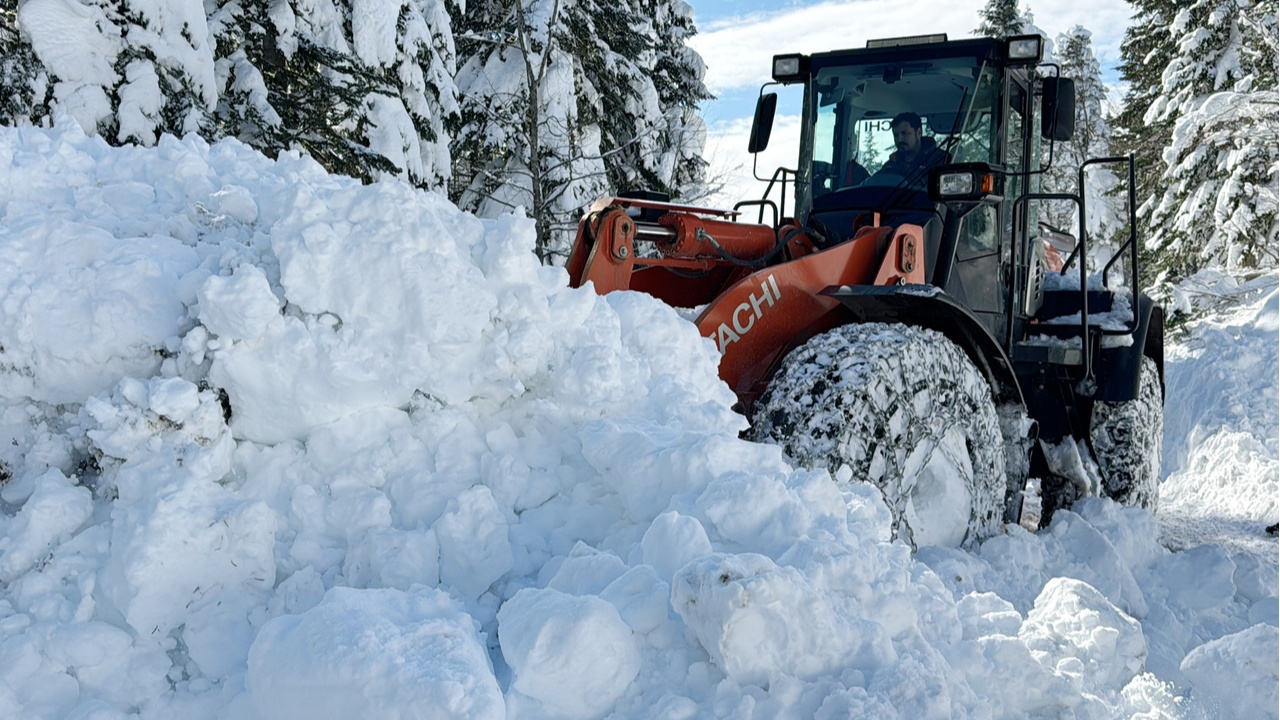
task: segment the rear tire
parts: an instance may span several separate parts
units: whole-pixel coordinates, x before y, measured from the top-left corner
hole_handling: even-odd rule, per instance
[[[1000,423],[987,381],[960,348],[936,331],[896,324],[849,324],[818,336],[788,354],[753,413],[752,438],[780,445],[795,465],[827,468],[834,476],[843,465],[852,470],[852,481],[866,481],[881,489],[892,514],[894,535],[916,547],[935,545],[969,546],[996,533],[1002,525],[1006,499],[1005,453]]]
[[[1143,507],[1155,513],[1158,499],[1158,484],[1161,470],[1163,433],[1163,401],[1157,366],[1151,358],[1144,356],[1141,360],[1138,397],[1131,401],[1095,403],[1092,413],[1090,439],[1102,479],[1102,494],[1124,505]]]

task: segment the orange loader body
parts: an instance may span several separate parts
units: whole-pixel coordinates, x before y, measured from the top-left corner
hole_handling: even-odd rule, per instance
[[[573,288],[590,282],[600,295],[619,290],[641,290],[677,307],[702,308],[696,322],[702,335],[713,340],[722,354],[719,373],[745,406],[757,400],[778,363],[787,352],[817,334],[850,321],[842,303],[821,293],[832,286],[924,284],[923,231],[918,225],[880,226],[878,215],[868,214],[849,241],[824,249],[818,248],[804,229],[792,221],[777,228],[731,221],[738,213],[645,200],[612,197],[599,200],[582,220],[567,266]],[[657,217],[647,222],[633,217],[632,213]]]

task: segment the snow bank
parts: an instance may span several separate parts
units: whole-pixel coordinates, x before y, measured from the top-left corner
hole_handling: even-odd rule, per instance
[[[1222,305],[1185,329],[1186,339],[1166,349],[1167,406],[1164,457],[1165,481],[1162,485],[1162,532],[1168,545],[1182,548],[1204,538],[1275,559],[1275,542],[1255,531],[1280,520],[1280,394],[1276,380],[1280,375],[1280,276],[1274,271],[1244,284],[1205,272],[1189,280],[1178,294],[1195,292]]]
[[[271,162],[234,142],[162,139],[154,149],[111,149],[64,124],[52,131],[0,129],[0,240],[9,252],[0,269],[0,463],[0,716],[29,718],[540,717],[927,718],[1182,717],[1188,702],[1214,703],[1241,717],[1275,717],[1276,569],[1215,545],[1175,554],[1161,547],[1152,515],[1096,500],[1064,512],[1040,535],[1013,526],[972,552],[934,548],[917,554],[888,541],[889,515],[874,488],[836,485],[827,474],[790,469],[778,448],[744,442],[733,396],[717,378],[714,348],[686,319],[644,295],[567,289],[564,272],[535,262],[530,220],[478,221],[436,196],[394,184],[358,185],[288,153]],[[1256,693],[1230,695],[1231,677],[1259,678]]]

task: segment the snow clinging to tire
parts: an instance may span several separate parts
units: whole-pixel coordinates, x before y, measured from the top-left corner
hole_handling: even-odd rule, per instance
[[[987,381],[960,348],[936,331],[896,324],[868,323],[843,326],[810,340],[787,356],[753,413],[753,439],[779,444],[795,464],[826,468],[839,479],[870,482],[881,490],[892,513],[896,535],[919,547],[929,545],[970,545],[997,532],[1002,521],[1006,490],[1004,447],[999,420]]]

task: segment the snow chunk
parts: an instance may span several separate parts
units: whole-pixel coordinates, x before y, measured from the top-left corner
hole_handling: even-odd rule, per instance
[[[584,543],[579,542],[559,566],[555,573],[547,583],[548,588],[574,595],[598,595],[608,586],[626,574],[628,569],[625,563],[613,553],[598,550]]]
[[[449,509],[434,526],[441,550],[440,577],[442,582],[452,585],[469,598],[475,599],[485,592],[489,586],[512,568],[513,560],[507,522],[489,489],[483,486],[476,486],[465,491],[449,504]]]
[[[182,425],[193,418],[202,405],[199,390],[189,382],[180,378],[155,379],[148,385],[147,407],[156,415],[178,425]]]
[[[712,553],[712,545],[702,524],[695,518],[670,510],[655,518],[641,540],[644,562],[653,567],[658,575],[669,583],[679,569],[690,561]]]
[[[1046,584],[1020,633],[1034,653],[1043,654],[1058,670],[1076,678],[1087,692],[1095,694],[1117,693],[1143,670],[1147,648],[1140,624],[1117,608],[1095,589],[1084,582],[1066,578],[1055,578]]]
[[[798,569],[776,565],[769,558],[755,554],[717,554],[687,564],[675,577],[671,603],[715,663],[735,682],[767,687],[774,676],[787,675],[802,679],[811,679],[851,667],[869,670],[896,660],[896,654],[882,626],[843,615],[812,588]]]
[[[228,340],[255,340],[263,335],[272,323],[280,321],[281,304],[272,291],[266,275],[257,266],[240,266],[230,277],[213,276],[207,279],[199,291],[200,320],[213,334]]]
[[[85,407],[86,434],[102,457],[101,486],[114,487],[117,498],[111,509],[111,545],[100,581],[102,594],[140,636],[162,643],[170,631],[185,626],[189,632],[185,638],[192,659],[206,672],[228,671],[243,663],[251,636],[245,615],[259,595],[274,585],[276,570],[273,553],[278,517],[266,503],[238,495],[221,483],[230,471],[234,448],[215,395],[178,378],[154,378],[147,382],[126,379],[109,398],[93,398]]]
[[[9,583],[32,568],[62,539],[68,537],[90,518],[93,506],[91,493],[87,488],[74,484],[57,469],[51,469],[35,481],[35,489],[11,522],[0,525],[7,533],[0,536],[0,582]]]
[[[311,429],[372,407],[406,407],[416,391],[448,403],[462,403],[478,396],[512,394],[511,367],[494,346],[492,319],[498,310],[498,292],[469,260],[472,251],[482,240],[484,226],[435,195],[414,195],[408,187],[344,185],[335,187],[303,182],[270,229],[271,249],[279,263],[280,291],[291,313],[281,323],[271,322],[254,342],[236,343],[215,353],[209,379],[228,392],[233,410],[233,428],[238,436],[269,444],[304,437]],[[220,322],[220,327],[242,335],[260,331],[274,301],[262,292],[259,279],[227,287],[227,292],[249,292],[252,303],[248,321]]]
[[[148,377],[157,370],[168,339],[178,336],[187,311],[178,298],[180,279],[197,266],[196,252],[169,237],[116,238],[100,229],[66,219],[49,222],[14,210],[0,229],[0,245],[14,248],[0,267],[0,286],[4,291],[4,303],[0,305],[0,392],[7,398],[24,398],[53,403],[81,403],[89,395],[105,392],[124,376]]]
[[[505,715],[503,697],[491,669],[478,626],[444,592],[420,587],[408,592],[391,589],[358,590],[339,586],[329,591],[318,606],[300,615],[279,616],[265,624],[250,649],[245,685],[262,720],[298,718],[343,720],[397,718],[467,718],[471,720],[501,720]]]
[[[639,635],[645,635],[657,629],[668,620],[670,591],[668,582],[661,581],[651,566],[641,566],[629,570],[602,591],[600,597],[614,605],[622,619]]]
[[[1214,717],[1227,718],[1277,717],[1280,712],[1280,674],[1275,660],[1280,654],[1280,631],[1274,625],[1258,624],[1240,632],[1212,640],[1190,652],[1181,664],[1182,673],[1195,685],[1192,695],[1193,704]]]
[[[744,449],[756,450],[762,461],[754,463],[754,468],[727,472],[718,477],[697,497],[696,506],[707,523],[708,530],[716,539],[729,542],[734,549],[755,548],[776,556],[800,539],[808,536],[818,529],[841,534],[846,532],[849,515],[844,496],[825,471],[768,472],[772,469],[769,462],[780,449],[772,446],[744,444]]]
[[[594,596],[573,596],[556,590],[525,588],[507,601],[498,612],[499,636],[503,656],[515,673],[513,689],[539,701],[554,715],[573,718],[599,717],[616,703],[639,673],[640,656],[632,631],[610,603]]]
[[[1011,603],[992,593],[970,593],[962,598],[957,604],[957,610],[964,627],[964,634],[967,639],[982,637],[999,636],[1016,637],[1023,623],[1022,616]]]
[[[1095,526],[1074,512],[1063,511],[1056,514],[1044,540],[1046,557],[1053,574],[1082,580],[1103,593],[1107,598],[1128,614],[1140,618],[1148,613],[1148,605],[1130,567],[1110,539]]]
[[[104,622],[80,620],[62,623],[38,623],[19,630],[17,621],[27,621],[27,616],[8,616],[0,625],[0,656],[6,660],[0,671],[0,714],[7,718],[40,718],[51,717],[92,720],[115,720],[131,717],[126,708],[136,707],[136,698],[144,696],[155,697],[170,690],[172,683],[166,676],[171,664],[164,653],[153,647],[142,647],[124,630]],[[0,602],[0,617],[10,608]]]
[[[209,201],[210,207],[206,208],[217,216],[225,217],[241,223],[247,224],[255,222],[259,215],[259,208],[250,191],[245,187],[238,185],[224,185],[221,189],[210,196]]]

